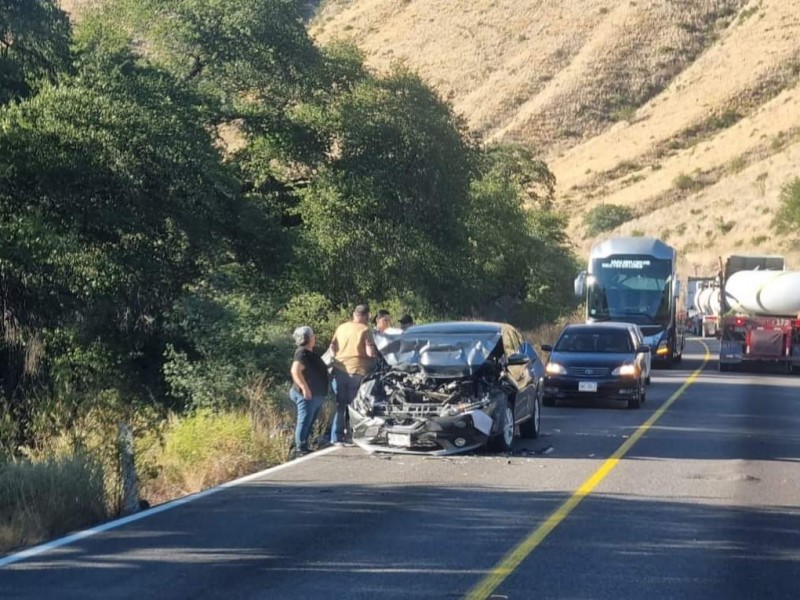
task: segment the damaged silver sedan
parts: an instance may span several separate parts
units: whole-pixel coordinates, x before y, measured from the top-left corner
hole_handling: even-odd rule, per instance
[[[369,451],[416,453],[442,455],[471,450],[486,445],[493,451],[510,451],[515,435],[530,438],[538,437],[540,424],[540,392],[544,368],[532,346],[510,325],[501,323],[457,322],[422,325],[410,328],[398,336],[375,336],[385,365],[364,381],[349,411],[354,443]]]

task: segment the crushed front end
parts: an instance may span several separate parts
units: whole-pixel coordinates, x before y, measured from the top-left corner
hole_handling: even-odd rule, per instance
[[[364,382],[350,409],[350,419],[354,442],[368,451],[375,451],[443,455],[470,450],[484,445],[492,433],[493,421],[492,414],[499,400],[505,397],[497,379],[485,375],[453,378],[433,378],[421,371],[413,372],[391,369]]]

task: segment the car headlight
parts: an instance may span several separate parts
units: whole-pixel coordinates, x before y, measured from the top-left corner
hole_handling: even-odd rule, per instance
[[[667,340],[661,340],[658,345],[656,352],[657,355],[664,355],[668,353],[669,349]]]
[[[624,364],[619,367],[613,370],[612,375],[617,376],[638,376],[639,372],[638,366],[634,364]]]
[[[566,375],[567,371],[565,367],[557,363],[551,363],[546,364],[546,370],[547,374],[554,375]]]

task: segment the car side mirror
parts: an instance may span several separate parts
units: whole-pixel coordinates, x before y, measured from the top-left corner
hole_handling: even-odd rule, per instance
[[[574,292],[575,296],[582,298],[586,292],[586,282],[587,274],[584,270],[577,275],[574,281]]]
[[[638,347],[637,346],[636,353],[644,353],[646,354],[651,352],[651,347],[648,345],[642,345]]]
[[[541,350],[544,352],[552,352],[553,348],[553,346],[549,344],[543,344],[545,345],[541,345]]]
[[[527,364],[530,360],[526,355],[519,353],[514,353],[508,357],[508,366],[522,366]]]

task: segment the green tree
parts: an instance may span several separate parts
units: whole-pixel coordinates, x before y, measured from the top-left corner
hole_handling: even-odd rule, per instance
[[[68,18],[54,0],[0,0],[0,104],[27,97],[43,81],[53,81],[59,73],[66,71],[69,67],[69,42],[70,30]]]
[[[187,283],[193,281],[218,254],[233,251],[241,212],[237,181],[225,167],[204,123],[202,103],[191,91],[162,71],[139,65],[130,57],[99,69],[104,59],[85,61],[91,67],[58,86],[45,88],[31,99],[0,109],[0,237],[4,243],[0,268],[0,291],[6,316],[4,330],[5,340],[15,340],[5,351],[18,359],[7,362],[3,376],[6,403],[17,409],[30,379],[30,355],[36,341],[46,349],[42,362],[57,371],[58,364],[66,364],[64,385],[83,390],[92,383],[117,388],[130,398],[159,396],[160,361],[164,348],[164,319]],[[77,368],[83,357],[91,363]]]
[[[572,290],[570,283],[576,269],[574,256],[566,232],[566,218],[553,210],[555,178],[545,164],[535,158],[529,149],[514,145],[496,145],[483,151],[480,172],[473,180],[471,188],[471,205],[466,217],[469,228],[474,287],[470,294],[474,302],[473,310],[479,314],[489,314],[494,318],[515,320],[528,326],[554,318],[569,309],[574,302],[566,291]]]
[[[462,123],[445,103],[414,74],[399,68],[384,77],[364,79],[335,100],[329,113],[323,111],[312,125],[322,131],[328,142],[330,159],[302,192],[298,211],[303,223],[304,256],[310,267],[316,267],[307,280],[312,287],[327,286],[336,303],[351,303],[362,297],[379,298],[411,291],[429,299],[438,308],[464,306],[458,290],[466,272],[467,234],[462,217],[467,208],[474,150]]]

